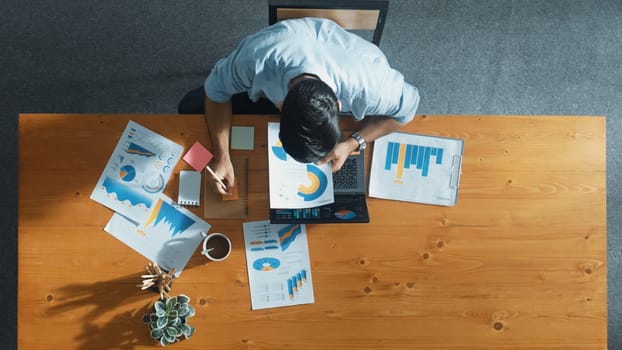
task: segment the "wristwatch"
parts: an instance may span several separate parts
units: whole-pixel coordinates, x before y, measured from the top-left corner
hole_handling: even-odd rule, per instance
[[[357,132],[355,132],[351,134],[351,138],[353,138],[356,142],[357,140],[358,146],[357,151],[361,151],[365,149],[367,145],[365,139]]]

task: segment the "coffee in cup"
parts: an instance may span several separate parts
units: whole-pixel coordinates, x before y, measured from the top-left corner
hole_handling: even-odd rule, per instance
[[[230,255],[232,248],[231,242],[228,237],[221,233],[213,233],[208,235],[204,233],[203,236],[205,237],[203,241],[202,252],[201,254],[205,256],[209,259],[213,261],[221,261],[226,259]]]

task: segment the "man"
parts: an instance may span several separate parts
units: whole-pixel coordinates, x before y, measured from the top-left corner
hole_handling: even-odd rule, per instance
[[[306,18],[282,21],[245,38],[229,56],[218,61],[204,83],[200,96],[204,100],[203,109],[210,133],[215,158],[212,168],[221,181],[211,179],[214,191],[227,195],[234,184],[234,173],[229,154],[229,145],[231,121],[231,96],[246,91],[253,102],[265,97],[281,110],[280,136],[284,149],[296,160],[321,164],[331,162],[333,171],[338,171],[352,151],[365,148],[366,144],[379,137],[398,130],[413,119],[419,102],[419,94],[415,87],[405,82],[402,75],[390,67],[385,56],[375,45],[345,30],[329,19]],[[344,139],[338,125],[338,111],[350,112],[355,120],[360,121],[358,131]],[[179,113],[192,112],[188,108],[191,92],[180,102]]]

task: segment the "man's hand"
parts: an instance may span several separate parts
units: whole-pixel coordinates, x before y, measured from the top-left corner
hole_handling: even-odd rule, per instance
[[[215,155],[211,168],[218,179],[225,183],[226,187],[225,189],[212,174],[208,174],[208,182],[215,192],[225,195],[231,195],[231,189],[235,186],[234,179],[234,170],[230,159],[229,150],[229,146],[231,123],[231,105],[230,101],[225,103],[218,103],[211,101],[206,95],[205,102],[205,118],[208,125],[214,155]]]
[[[214,192],[218,193],[222,195],[231,195],[231,190],[235,185],[234,180],[235,178],[234,173],[234,169],[229,157],[221,159],[217,160],[215,159],[211,167],[215,175],[226,185],[225,189],[216,179],[212,174],[208,174],[208,182],[212,188]]]
[[[391,117],[385,117],[376,116],[367,118],[362,121],[358,130],[359,133],[368,145],[377,138],[398,130],[405,125],[399,122],[395,119]],[[319,161],[316,163],[319,165],[332,161],[332,168],[333,172],[339,171],[348,157],[352,152],[358,149],[359,145],[357,141],[351,137],[348,137],[347,139],[337,144],[332,151]]]
[[[353,138],[349,138],[335,145],[332,151],[319,161],[316,164],[321,165],[332,161],[332,171],[335,172],[339,170],[343,165],[346,160],[351,153],[358,148],[358,144]]]

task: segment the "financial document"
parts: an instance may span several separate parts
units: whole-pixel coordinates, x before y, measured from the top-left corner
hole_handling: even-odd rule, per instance
[[[279,138],[279,123],[268,123],[268,140],[269,144],[268,151],[269,175],[270,208],[309,208],[316,207],[334,202],[334,194],[331,164],[317,165],[310,163],[299,163],[286,153]]]
[[[369,185],[369,196],[379,198],[448,206],[452,206],[456,204],[460,178],[463,149],[463,140],[423,135],[395,132],[377,139],[374,143]]]
[[[95,187],[90,198],[116,212],[103,229],[125,244],[166,270],[176,269],[176,275],[179,275],[202,240],[202,233],[207,233],[210,228],[209,224],[186,209],[180,206],[164,195],[163,191],[175,168],[183,151],[183,147],[156,133],[134,122],[130,121],[127,125]]]
[[[243,224],[245,246],[252,310],[314,303],[314,297],[307,239],[305,224],[287,224],[271,225],[269,220],[261,221],[247,222]]]
[[[156,262],[159,266],[168,271],[175,267],[177,277],[180,274],[203,239],[203,233],[207,233],[211,226],[206,222],[188,210],[175,204],[169,197],[161,195],[155,202],[144,221],[135,222],[117,213],[113,215],[104,230],[151,261]]]
[[[156,133],[130,120],[127,125],[96,185],[90,198],[95,201],[134,221],[140,222],[144,220],[147,214],[163,191],[175,168],[183,151],[183,147]]]

